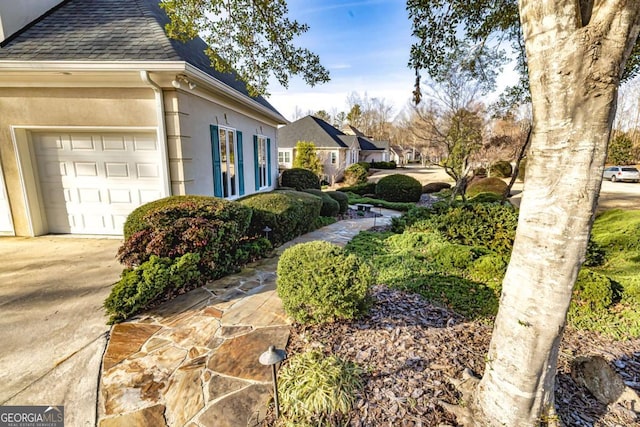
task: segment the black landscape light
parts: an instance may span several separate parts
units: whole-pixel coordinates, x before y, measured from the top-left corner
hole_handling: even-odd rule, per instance
[[[261,354],[259,358],[259,362],[263,365],[272,366],[272,374],[274,389],[274,396],[276,412],[276,418],[279,418],[280,414],[278,393],[277,384],[277,380],[276,365],[286,359],[286,352],[280,349],[276,349],[272,344],[268,349],[268,350]]]

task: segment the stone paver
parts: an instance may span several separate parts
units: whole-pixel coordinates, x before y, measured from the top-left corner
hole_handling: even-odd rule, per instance
[[[100,387],[99,427],[130,426],[244,427],[258,424],[265,414],[272,395],[271,369],[258,363],[259,355],[271,345],[284,349],[289,338],[290,322],[276,293],[276,273],[278,257],[286,248],[295,244],[315,240],[326,240],[342,246],[360,231],[374,226],[373,218],[341,221],[300,237],[274,251],[274,256],[252,264],[239,273],[210,283],[114,327],[103,360],[103,368]],[[394,211],[383,211],[384,217],[375,219],[376,225],[388,224]]]

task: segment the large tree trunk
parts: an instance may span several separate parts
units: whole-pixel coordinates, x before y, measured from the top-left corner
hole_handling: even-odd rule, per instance
[[[601,183],[607,145],[614,116],[619,80],[624,64],[637,37],[640,23],[640,14],[637,0],[582,0],[532,0],[520,0],[520,14],[525,41],[533,106],[533,129],[518,227],[510,263],[503,284],[503,289],[484,374],[473,402],[476,424],[486,426],[536,426],[543,422],[554,424],[554,385],[558,352],[574,284],[585,253]]]

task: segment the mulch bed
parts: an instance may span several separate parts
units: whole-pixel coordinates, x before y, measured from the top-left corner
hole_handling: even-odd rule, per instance
[[[376,286],[373,293],[375,303],[368,316],[355,321],[340,322],[325,326],[294,325],[287,352],[291,356],[312,348],[318,348],[358,363],[366,369],[365,386],[353,410],[342,420],[341,425],[360,426],[437,426],[442,423],[456,425],[455,417],[447,412],[439,405],[439,401],[457,403],[460,396],[449,382],[449,378],[459,378],[466,366],[481,376],[491,334],[491,326],[479,321],[467,321],[452,311],[432,304],[417,295],[389,289],[384,286]],[[632,388],[640,391],[640,340],[617,342],[593,333],[568,329],[565,333],[562,345],[556,382],[556,403],[560,417],[566,426],[627,426],[640,425],[625,408],[604,405],[596,401],[587,389],[577,385],[570,376],[570,362],[577,355],[601,355],[610,362]],[[272,412],[262,425],[273,425]]]

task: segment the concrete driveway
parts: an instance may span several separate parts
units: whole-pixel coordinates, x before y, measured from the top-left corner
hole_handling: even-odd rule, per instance
[[[101,304],[109,293],[112,284],[118,280],[122,268],[114,258],[121,241],[116,239],[96,239],[47,236],[35,238],[0,237],[0,405],[65,405],[65,426],[94,426],[96,421],[96,404],[100,365],[109,331]]]

